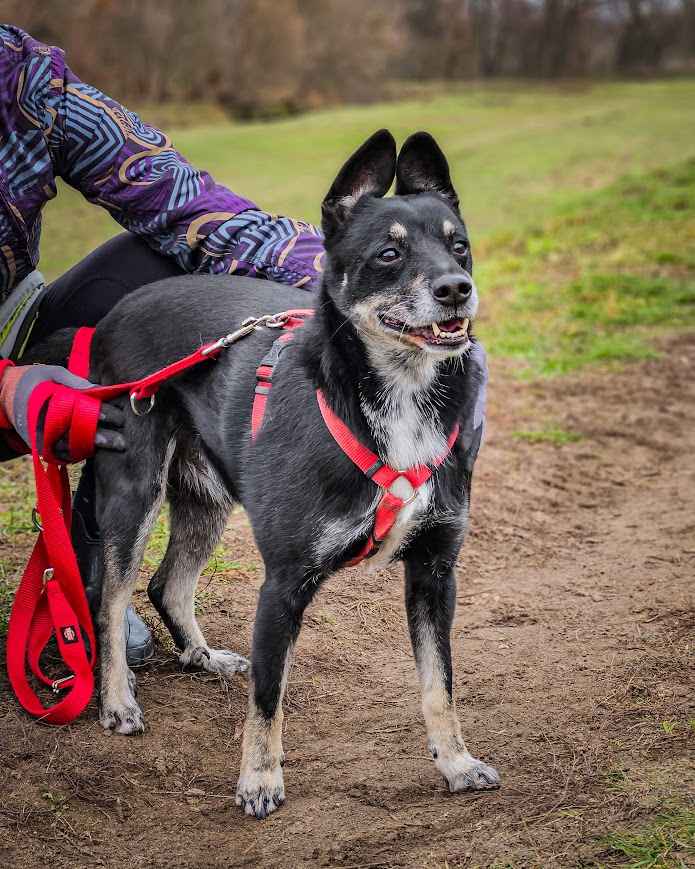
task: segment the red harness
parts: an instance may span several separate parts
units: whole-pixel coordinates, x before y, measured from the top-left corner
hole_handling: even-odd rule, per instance
[[[201,347],[189,355],[139,380],[106,386],[96,386],[80,391],[52,382],[41,383],[32,392],[29,403],[29,428],[36,487],[39,536],[17,591],[10,616],[7,635],[7,671],[12,688],[24,710],[48,723],[62,725],[79,717],[93,695],[97,645],[92,621],[71,540],[71,493],[66,467],[54,456],[55,443],[67,434],[71,461],[81,461],[93,455],[101,402],[129,393],[133,411],[139,415],[150,411],[158,388],[177,375],[219,355],[223,349],[261,325],[284,329],[258,368],[251,423],[254,440],[262,424],[275,367],[286,344],[313,311],[301,309],[245,321],[236,332]],[[383,491],[369,539],[358,555],[349,562],[350,567],[375,553],[395,523],[401,510],[417,496],[417,491],[449,455],[460,429],[457,424],[449,437],[447,451],[429,466],[420,466],[400,471],[385,465],[378,456],[362,444],[328,406],[320,389],[316,396],[323,419],[334,440],[353,463]],[[91,344],[94,328],[77,330],[67,368],[83,378],[89,377]],[[40,657],[53,634],[69,674],[54,681],[41,670]],[[37,680],[63,696],[53,706],[45,706],[28,680],[27,665]],[[400,477],[408,482],[413,493],[403,500],[390,490]],[[43,430],[43,444],[40,452],[37,433]],[[149,404],[143,410],[138,403],[149,399]]]
[[[359,441],[346,425],[329,407],[322,391],[317,389],[316,395],[320,411],[325,424],[337,444],[345,454],[370,480],[384,491],[376,509],[373,528],[364,547],[345,566],[355,566],[365,559],[374,556],[398,519],[401,510],[417,497],[418,489],[432,477],[434,470],[444,462],[450,453],[459,433],[459,424],[455,425],[447,441],[447,448],[430,466],[423,465],[403,470],[396,470],[387,465],[373,452]],[[256,372],[258,382],[256,387],[252,413],[252,438],[256,437],[261,427],[269,394],[272,386],[273,371],[283,349],[293,337],[293,331],[287,331],[276,340]],[[293,330],[302,325],[305,317],[313,315],[313,311],[291,312],[295,316],[284,325],[282,329]],[[405,498],[398,497],[391,490],[398,479],[405,480],[411,493]]]

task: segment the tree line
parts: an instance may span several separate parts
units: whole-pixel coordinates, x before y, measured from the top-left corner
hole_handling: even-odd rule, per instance
[[[395,81],[451,81],[494,77],[559,78],[607,75],[661,74],[695,69],[695,0],[196,0],[55,0],[27,5],[26,0],[3,0],[4,21],[20,25],[43,41],[65,47],[71,67],[84,79],[124,100],[158,102],[177,100],[218,102],[241,119],[290,112],[340,102],[363,102],[383,97]]]

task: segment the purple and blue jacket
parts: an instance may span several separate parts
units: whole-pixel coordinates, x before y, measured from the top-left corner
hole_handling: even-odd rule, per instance
[[[308,223],[268,214],[252,202],[216,183],[208,173],[195,169],[173,146],[167,135],[141,121],[139,117],[93,87],[80,81],[67,66],[62,50],[42,44],[15,26],[0,25],[0,304],[12,288],[38,267],[42,207],[55,196],[57,176],[81,192],[87,200],[106,209],[122,227],[142,237],[155,250],[174,259],[185,272],[231,273],[263,277],[294,286],[312,286],[321,270],[323,243],[320,231]]]

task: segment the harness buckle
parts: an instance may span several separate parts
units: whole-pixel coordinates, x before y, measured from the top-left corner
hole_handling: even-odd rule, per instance
[[[415,500],[418,496],[418,488],[414,486],[406,476],[400,475],[389,485],[387,491],[395,497],[403,501],[401,509]],[[404,487],[407,491],[402,494]]]
[[[130,403],[132,411],[136,416],[144,416],[150,413],[154,406],[155,402],[155,395],[149,395],[149,404],[143,409],[138,409],[137,403],[139,400],[136,393],[132,392],[130,395]]]

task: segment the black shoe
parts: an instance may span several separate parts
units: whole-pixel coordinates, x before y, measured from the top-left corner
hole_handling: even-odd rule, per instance
[[[103,576],[103,564],[101,542],[99,538],[89,534],[84,518],[78,510],[73,510],[72,540],[91,613],[95,621],[100,605]],[[137,614],[132,606],[128,606],[125,614],[124,625],[127,663],[130,668],[143,666],[154,654],[154,640],[148,627]]]
[[[137,668],[145,665],[154,656],[154,641],[151,631],[132,606],[127,606],[124,622],[124,629],[126,641],[126,655],[127,663],[130,668]]]

